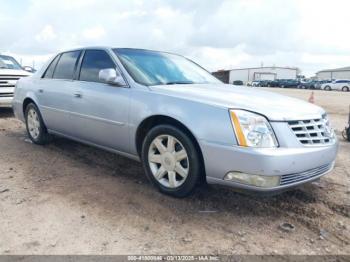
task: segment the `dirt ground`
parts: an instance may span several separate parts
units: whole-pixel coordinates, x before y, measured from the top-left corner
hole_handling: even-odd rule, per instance
[[[346,124],[350,93],[315,91],[315,103],[324,107],[329,113],[340,140],[340,149],[334,171],[319,181],[274,197],[251,196],[239,194],[228,188],[203,186],[196,191],[193,196],[185,199],[176,199],[162,195],[152,187],[145,177],[140,164],[119,156],[61,138],[57,138],[48,146],[38,146],[31,144],[26,137],[24,126],[14,118],[10,110],[0,108],[0,254],[350,254],[350,143],[345,142],[340,137],[340,132]],[[308,98],[311,92],[307,90],[293,90],[271,89],[273,91],[304,99]],[[294,230],[285,232],[279,227],[283,223],[290,223],[294,225]]]

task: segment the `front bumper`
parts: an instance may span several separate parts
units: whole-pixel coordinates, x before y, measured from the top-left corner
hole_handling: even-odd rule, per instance
[[[220,145],[204,141],[201,141],[200,145],[203,153],[207,177],[208,184],[216,184],[225,185],[247,190],[267,192],[279,191],[288,188],[297,186],[301,184],[315,180],[328,173],[333,169],[338,147],[337,141],[331,145],[319,147],[278,148],[247,148],[235,146]],[[278,186],[267,188],[260,187],[224,180],[224,176],[228,173],[234,171],[255,175],[274,176],[281,176],[280,183]]]
[[[12,105],[12,103],[13,97],[1,97],[0,95],[0,107],[11,107]]]

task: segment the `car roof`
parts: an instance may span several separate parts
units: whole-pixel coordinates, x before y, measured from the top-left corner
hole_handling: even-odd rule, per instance
[[[69,52],[82,50],[91,49],[99,49],[104,50],[111,49],[110,47],[104,46],[90,46],[86,47],[80,47],[64,50],[63,50],[60,52],[59,53]]]
[[[65,50],[58,53],[60,53],[76,51],[83,50],[92,50],[96,49],[105,50],[130,50],[141,51],[152,52],[156,52],[172,54],[178,55],[178,54],[170,52],[164,51],[147,49],[139,48],[120,47],[102,46],[88,46],[86,47],[82,47]]]

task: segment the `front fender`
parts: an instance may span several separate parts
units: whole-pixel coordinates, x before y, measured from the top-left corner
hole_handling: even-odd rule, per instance
[[[237,144],[234,134],[228,110],[229,109],[213,105],[209,105],[201,102],[184,99],[185,98],[174,97],[146,90],[137,90],[133,90],[130,114],[130,129],[131,149],[135,154],[137,151],[135,141],[137,129],[143,120],[155,115],[160,115],[170,117],[178,121],[188,128],[200,145],[200,141],[205,141],[225,145],[233,145]]]

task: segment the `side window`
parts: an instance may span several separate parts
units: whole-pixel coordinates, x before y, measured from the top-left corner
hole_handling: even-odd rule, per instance
[[[86,81],[96,82],[100,82],[99,79],[99,71],[103,69],[111,68],[115,68],[116,67],[114,63],[110,57],[105,51],[101,50],[86,50],[82,63],[81,68],[79,80]]]
[[[58,79],[73,79],[73,76],[77,62],[78,56],[79,58],[80,51],[73,51],[71,52],[67,52],[62,54],[58,62],[53,75],[53,78]]]
[[[57,55],[48,67],[43,77],[44,78],[52,78],[54,70],[59,59],[60,55]]]

